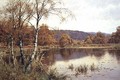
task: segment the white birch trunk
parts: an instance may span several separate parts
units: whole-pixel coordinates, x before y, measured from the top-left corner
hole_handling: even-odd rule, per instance
[[[34,49],[32,56],[31,55],[32,60],[33,60],[36,54],[38,46],[38,29],[36,29],[36,30],[35,34],[36,32],[35,36]]]
[[[32,55],[31,55],[27,65],[25,67],[25,71],[30,70],[31,65],[34,59],[37,52],[38,46],[38,30],[39,32],[38,27],[35,31],[35,35],[34,48]]]
[[[20,42],[19,46],[20,50],[20,62],[23,66],[25,62],[24,61],[23,48],[23,42],[21,37],[19,38]]]
[[[15,66],[15,59],[14,52],[14,48],[13,45],[14,47],[13,38],[11,35],[11,56],[13,60],[13,66]]]

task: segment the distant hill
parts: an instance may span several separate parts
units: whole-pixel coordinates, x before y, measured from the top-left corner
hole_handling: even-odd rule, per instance
[[[83,40],[89,35],[90,35],[90,33],[81,31],[77,31],[69,30],[61,30],[57,31],[59,30],[54,30],[56,39],[58,40],[60,37],[62,33],[66,33],[69,34],[72,39],[79,40]],[[91,35],[95,35],[93,34],[91,34]]]
[[[66,33],[69,34],[72,39],[77,40],[84,40],[87,36],[91,35],[95,35],[97,33],[93,32],[85,32],[81,31],[67,30],[54,30],[56,39],[59,40],[62,33]],[[102,33],[105,34],[107,36],[111,34]]]

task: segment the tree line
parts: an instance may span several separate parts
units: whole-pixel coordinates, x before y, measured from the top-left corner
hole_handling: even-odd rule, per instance
[[[48,25],[46,24],[42,24],[40,27],[39,31],[38,32],[39,37],[38,38],[38,45],[41,46],[48,46],[53,45],[51,46],[58,45],[62,47],[66,46],[67,45],[83,44],[81,43],[86,44],[99,44],[114,43],[120,43],[120,27],[117,27],[116,32],[113,32],[111,35],[107,36],[103,33],[102,32],[98,32],[94,35],[90,35],[86,37],[86,39],[82,41],[78,40],[75,40],[71,38],[69,34],[65,33],[61,33],[60,38],[57,40],[55,36],[58,32],[55,32],[55,30],[50,30]],[[23,43],[24,46],[33,45],[34,41],[34,28],[26,24],[21,28],[22,39]],[[1,20],[0,25],[0,42],[2,46],[2,44],[4,45],[8,45],[9,41],[9,37],[8,34],[10,33],[11,29],[9,27],[10,24],[9,23],[7,24],[3,24],[8,22],[2,22]],[[14,39],[14,43],[16,46],[19,45],[19,39],[18,34],[19,36],[19,30],[14,31],[15,34],[13,34]]]

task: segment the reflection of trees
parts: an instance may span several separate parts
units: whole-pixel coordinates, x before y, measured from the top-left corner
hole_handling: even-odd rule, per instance
[[[102,59],[100,58],[105,55],[105,51],[102,49],[85,49],[85,53],[90,56],[94,56],[98,58],[98,59]]]
[[[86,49],[82,50],[85,51],[83,52],[90,56],[93,56],[91,54],[93,53],[93,49]]]
[[[120,50],[109,50],[109,54],[116,57],[117,60],[120,64]]]
[[[98,58],[99,59],[103,56],[104,56],[105,53],[104,50],[100,49],[62,49],[58,50],[52,50],[46,51],[44,63],[48,65],[51,65],[55,63],[55,60],[60,60],[58,59],[62,57],[61,61],[62,60],[66,60],[80,58],[88,56],[94,56]]]
[[[65,60],[68,60],[70,56],[73,52],[73,50],[67,49],[62,49],[61,48],[60,53]]]
[[[54,50],[49,50],[48,52],[47,50],[44,56],[45,58],[43,62],[45,63],[43,64],[52,65],[55,61],[55,55],[54,55],[56,51]]]
[[[61,54],[62,58],[65,60],[73,59],[76,58],[80,58],[88,56],[94,56],[98,58],[99,59],[103,56],[105,55],[105,51],[102,49],[61,49],[58,51],[55,52],[59,54]],[[55,53],[54,51],[51,53]]]
[[[93,49],[93,53],[92,54],[96,57],[100,59],[101,57],[105,55],[105,51],[102,49]]]
[[[61,48],[60,53],[62,56],[64,60],[72,59],[81,58],[87,56],[86,52],[82,49],[62,49]]]

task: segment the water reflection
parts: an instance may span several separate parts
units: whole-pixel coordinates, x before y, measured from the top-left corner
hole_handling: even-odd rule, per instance
[[[63,49],[57,50],[53,49],[53,50],[46,51],[45,58],[47,59],[45,59],[47,63],[47,64],[51,64],[51,65],[55,63],[55,61],[64,61],[62,60],[67,61],[74,59],[83,58],[88,56],[91,57],[96,57],[98,60],[102,58],[102,56],[106,55],[105,54],[105,50],[101,49]]]
[[[88,80],[99,80],[103,79],[108,80],[119,80],[120,76],[119,77],[120,71],[120,50],[114,50],[98,49],[59,49],[61,50],[53,49],[55,50],[46,51],[44,63],[45,63],[49,66],[51,66],[55,68],[57,68],[58,72],[60,73],[64,73],[70,75],[76,75],[76,68],[79,71],[85,70],[85,73],[87,68],[87,78],[80,75],[80,77],[82,77],[82,79],[81,78],[77,77],[79,78],[72,77],[72,80],[83,80],[83,79]],[[89,68],[90,70],[91,68],[91,71],[95,68],[93,67],[99,68],[99,71],[94,73],[90,72]],[[71,71],[70,69],[71,67]]]
[[[61,48],[60,53],[64,60],[68,60],[72,54],[73,52],[73,50],[67,49],[62,49]]]
[[[109,54],[112,56],[116,57],[117,60],[120,65],[120,50],[109,50]]]

